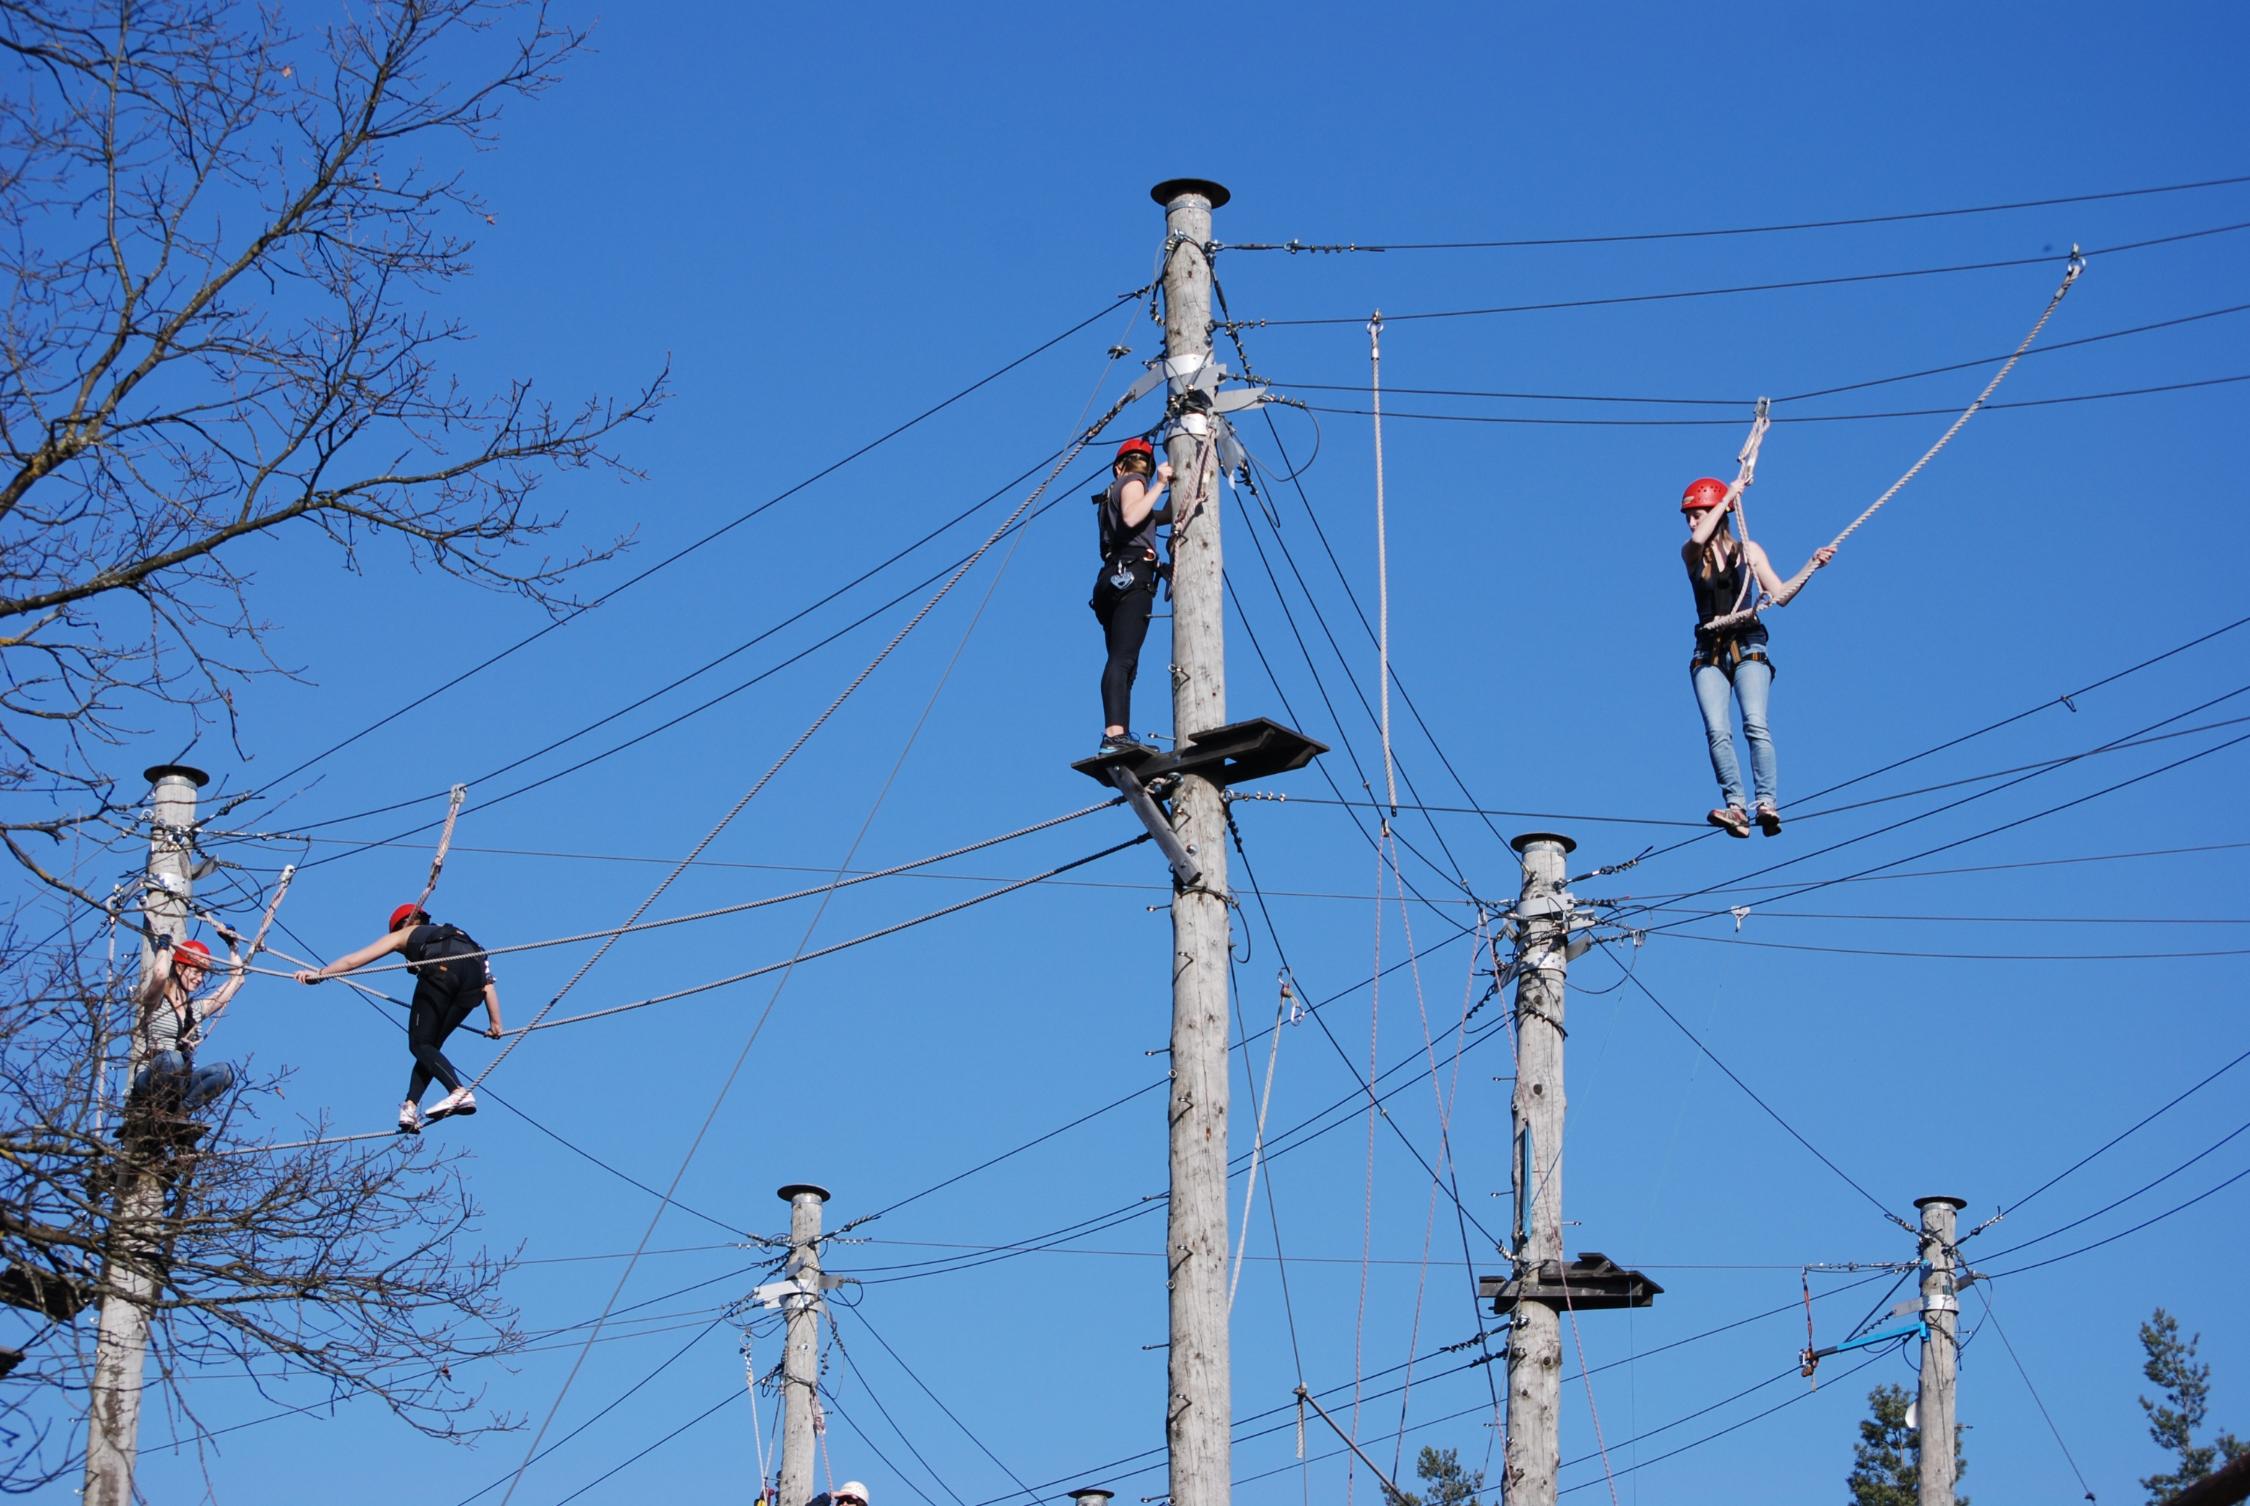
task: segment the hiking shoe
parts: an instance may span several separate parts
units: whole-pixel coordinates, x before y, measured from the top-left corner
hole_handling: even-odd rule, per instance
[[[397,1124],[398,1134],[418,1134],[423,1126],[424,1118],[419,1105],[412,1101],[403,1101],[399,1112]]]
[[[1707,821],[1736,838],[1747,839],[1750,834],[1750,824],[1748,816],[1742,807],[1737,805],[1729,805],[1711,810],[1707,815]]]
[[[1777,810],[1772,803],[1762,801],[1757,805],[1755,814],[1756,820],[1764,835],[1768,837],[1776,836],[1781,832],[1782,822]]]
[[[448,1116],[473,1116],[477,1111],[477,1106],[472,1090],[466,1085],[454,1090],[429,1109],[425,1116],[425,1122],[432,1122]]]
[[[1120,753],[1134,753],[1153,754],[1156,750],[1126,734],[1105,735],[1100,742],[1098,756]]]

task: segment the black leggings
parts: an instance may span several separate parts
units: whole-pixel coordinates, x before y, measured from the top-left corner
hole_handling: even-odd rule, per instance
[[[406,1097],[418,1103],[434,1077],[450,1091],[459,1089],[463,1080],[441,1051],[442,1044],[481,1000],[481,985],[474,989],[464,986],[466,982],[439,975],[434,967],[419,978],[411,1004],[408,1031],[409,1045],[414,1061]]]
[[[1112,571],[1106,567],[1098,580],[1089,605],[1104,629],[1107,655],[1101,678],[1101,695],[1105,725],[1129,729],[1131,692],[1156,599],[1156,569],[1154,562],[1142,561],[1131,565],[1131,583],[1122,589],[1112,583]]]

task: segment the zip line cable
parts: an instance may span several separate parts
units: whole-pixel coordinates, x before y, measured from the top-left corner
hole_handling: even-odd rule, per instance
[[[1386,323],[1622,306],[1889,281],[2051,264],[2052,253],[1988,261],[1717,287],[1582,298],[1486,307],[1385,314]],[[2096,248],[2085,253],[2087,257],[2119,255],[2249,230],[2250,220]],[[1313,327],[1363,324],[1365,315],[1244,320],[1240,322],[1251,328]]]
[[[2245,1122],[2182,1162],[2124,1195],[2083,1216],[2041,1234],[1994,1252],[1986,1258],[1998,1259],[2041,1243],[2090,1222],[2147,1193],[2197,1164],[2250,1131],[2250,1122]]]
[[[2010,1204],[2005,1205],[1988,1221],[1961,1238],[1962,1244],[2004,1218],[2012,1216],[2029,1203],[2088,1164],[2250,1058],[2250,1050],[2245,1050],[2202,1078]]]
[[[1754,399],[1639,395],[1594,394],[1430,387],[1389,386],[1385,390],[1392,395],[1537,402],[1723,408],[1733,412],[1753,405]],[[2004,352],[1888,376],[1859,380],[1768,399],[1776,406],[1984,367],[2007,356]],[[2052,342],[2027,352],[2026,359],[2250,311],[2250,304],[2238,304],[2087,336]],[[1276,377],[1271,384],[1292,391],[1363,393],[1369,388],[1357,383],[1295,382]],[[1889,414],[1853,416],[1888,418]],[[1712,422],[1739,422],[1731,418]]]
[[[1097,422],[1084,430],[1048,475],[991,537],[938,590],[781,756],[721,819],[687,856],[691,862],[719,835],[781,769],[793,757],[912,632],[927,618],[949,592],[1038,500],[1056,478],[1132,399],[1130,388]],[[758,1019],[753,1024],[736,1059],[674,1175],[672,1192],[686,1173],[764,1027],[794,973],[794,960],[783,966],[782,974]],[[503,1506],[513,1494],[538,1445],[583,1366],[589,1346],[574,1363],[502,1500]],[[852,845],[855,852],[911,748],[922,723],[917,722],[915,732],[908,735],[907,742]],[[526,1031],[537,1028],[542,1019],[582,976],[593,967],[615,942],[611,937],[540,1011]],[[673,869],[627,921],[634,924],[685,869],[684,864]],[[812,918],[798,947],[801,955],[825,912],[833,889]],[[609,1305],[614,1306],[639,1259],[637,1251],[610,1296]],[[966,633],[937,685],[940,693],[968,640]],[[645,1249],[663,1213],[661,1203],[641,1238],[638,1249]],[[495,1071],[522,1036],[518,1036],[485,1068],[484,1077]],[[982,615],[981,604],[969,625],[971,632]],[[923,713],[924,720],[937,699],[935,691]],[[1109,365],[1113,366],[1117,357],[1113,352]],[[598,1320],[593,1331],[598,1334],[601,1325]],[[849,864],[851,853],[847,853],[843,863]],[[1147,839],[1145,833],[1134,841]],[[840,864],[837,879],[842,877]],[[1109,366],[1104,367],[1105,380]]]
[[[798,963],[821,959],[961,912],[1094,863],[1150,840],[1146,832],[1085,856],[932,911],[816,949],[804,951],[782,961],[764,964],[735,974],[635,1000],[549,1020],[537,1020],[506,1033],[511,1044],[534,1031],[554,1029],[634,1011],[704,993],[793,968]],[[497,1058],[486,1070],[488,1074],[498,1063]]]
[[[1989,1296],[1990,1286],[1988,1282],[1978,1284],[1975,1288],[1997,1333],[2068,1465],[2082,1489],[2084,1499],[2090,1502],[2096,1500],[2096,1496],[2070,1452],[2066,1441],[1997,1316],[1997,1311]]]
[[[1307,244],[1300,241],[1227,243],[1221,248],[1230,251],[1310,253],[1523,249],[1719,238],[1923,221],[2172,194],[2250,183],[2250,174],[2163,185],[1993,204],[1736,227],[1474,241],[1414,242],[1354,242],[1339,244]]]
[[[2020,1275],[2075,1258],[2127,1238],[2192,1207],[2250,1176],[2250,1166],[2245,1166],[2242,1170],[2200,1193],[2126,1229],[2071,1251],[2009,1270],[1986,1272],[1986,1280],[1996,1280]]]
[[[1681,931],[1643,931],[1651,939],[1674,940],[1835,955],[1879,957],[1910,960],[2082,963],[2202,959],[2250,955],[2250,947],[2217,949],[2103,953],[1989,953],[1915,950],[1764,941],[1734,935],[1710,936]]]
[[[1064,825],[1123,803],[1122,796],[1100,801],[1065,814],[943,852],[877,870],[858,872],[822,885],[621,927],[611,927],[536,941],[511,944],[452,954],[455,960],[496,957],[626,935],[736,915],[906,873]],[[402,960],[355,969],[355,975],[364,977],[411,969],[420,965]],[[269,969],[247,969],[267,976],[290,977],[291,972]]]
[[[486,811],[566,778],[648,741],[716,707],[810,657],[902,604],[961,566],[965,561],[957,560],[909,585],[887,600],[820,639],[742,681],[658,723],[586,757],[479,802],[478,811]],[[307,867],[336,861],[426,831],[433,822],[425,822],[382,839],[364,840],[350,851],[312,860]],[[1005,532],[1010,538],[1020,538],[1020,531],[1068,495],[1067,491],[1035,509]],[[308,831],[417,803],[408,800],[307,826]]]
[[[2059,705],[2076,712],[2076,700],[2250,624],[2250,615],[2245,615],[2080,687],[2040,701],[1984,725],[1813,792],[1805,801],[1816,801],[1998,731]],[[1633,859],[1635,865],[1665,855],[1717,835],[1716,831],[1704,831]]]
[[[1121,306],[1136,302],[1149,290],[1144,287],[1121,295],[1097,311],[816,472],[744,512],[530,634],[472,666],[436,688],[405,703],[383,717],[295,765],[262,786],[259,793],[270,790],[356,742],[403,713],[455,687],[720,538],[769,509],[850,464],[1104,318]]]
[[[1738,418],[1579,418],[1513,415],[1431,413],[1392,409],[1388,416],[1403,420],[1527,427],[1598,428],[1737,427]],[[1985,403],[1977,411],[1986,412],[2032,409],[2164,394],[2250,382],[2250,372],[2105,391]],[[1775,415],[1773,422],[1783,425],[1875,421],[1941,416],[1957,412],[1954,408],[1941,407],[1831,414]],[[1348,416],[1367,416],[1372,409],[1305,403],[1308,412]]]
[[[1605,940],[1598,943],[1602,951],[1644,997],[1709,1060],[1715,1065],[1754,1103],[1804,1149],[1873,1207],[1889,1222],[1917,1235],[1919,1231],[1894,1212],[1822,1151],[1760,1095],[1705,1043],[1639,978],[1636,970],[1627,968],[1617,960],[1612,944]]]

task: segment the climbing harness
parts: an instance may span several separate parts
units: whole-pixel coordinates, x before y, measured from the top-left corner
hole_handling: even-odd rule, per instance
[[[2041,315],[2021,342],[1972,403],[1968,405],[1929,449],[1900,477],[1824,547],[1833,552],[1919,474],[1985,404],[2032,345],[2085,268],[2087,259],[2074,243],[2062,279]],[[1786,604],[1787,596],[1777,600],[1769,596],[1752,605],[1702,623],[1705,631],[1718,632],[1759,616],[1767,607]]]

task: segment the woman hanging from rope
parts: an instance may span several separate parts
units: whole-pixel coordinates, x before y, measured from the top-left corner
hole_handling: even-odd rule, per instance
[[[1757,543],[1735,535],[1731,517],[1737,506],[1737,491],[1709,476],[1689,484],[1680,503],[1691,533],[1682,553],[1698,614],[1690,676],[1705,725],[1713,770],[1721,787],[1722,805],[1707,814],[1709,823],[1745,840],[1751,831],[1730,724],[1729,688],[1740,708],[1744,737],[1749,746],[1757,823],[1768,837],[1780,833],[1776,759],[1766,716],[1774,668],[1767,654],[1768,633],[1760,617],[1747,611],[1754,587],[1765,591],[1771,606],[1786,605],[1835,554],[1833,546],[1818,549],[1794,577],[1783,582]],[[1706,625],[1719,618],[1733,619],[1718,629]]]
[[[1094,498],[1098,506],[1098,540],[1103,562],[1089,605],[1103,628],[1107,653],[1100,684],[1105,726],[1099,752],[1106,753],[1141,747],[1128,734],[1131,691],[1156,598],[1159,569],[1155,530],[1158,524],[1171,522],[1170,509],[1161,502],[1173,474],[1170,464],[1156,464],[1152,445],[1144,437],[1125,440],[1114,454],[1112,483]]]
[[[193,1057],[204,1027],[222,1013],[241,986],[245,976],[232,934],[228,934],[228,979],[210,998],[197,1002],[196,995],[211,973],[212,953],[202,941],[183,939],[170,949],[168,962],[150,975],[152,984],[138,998],[140,1043],[144,1064],[134,1077],[128,1097],[128,1109],[144,1109],[160,1121],[195,1112],[227,1091],[235,1081],[233,1070],[225,1062],[197,1067]]]
[[[389,934],[322,968],[299,970],[296,980],[309,985],[356,970],[394,952],[406,958],[417,981],[410,1008],[408,1038],[414,1061],[406,1097],[398,1113],[399,1133],[418,1134],[424,1123],[448,1116],[469,1116],[478,1111],[474,1094],[442,1052],[442,1044],[480,1002],[487,1012],[487,1036],[495,1040],[504,1034],[497,985],[476,942],[456,926],[431,923],[429,915],[414,903],[399,905],[389,916]],[[424,1115],[419,1104],[433,1077],[450,1091]]]

